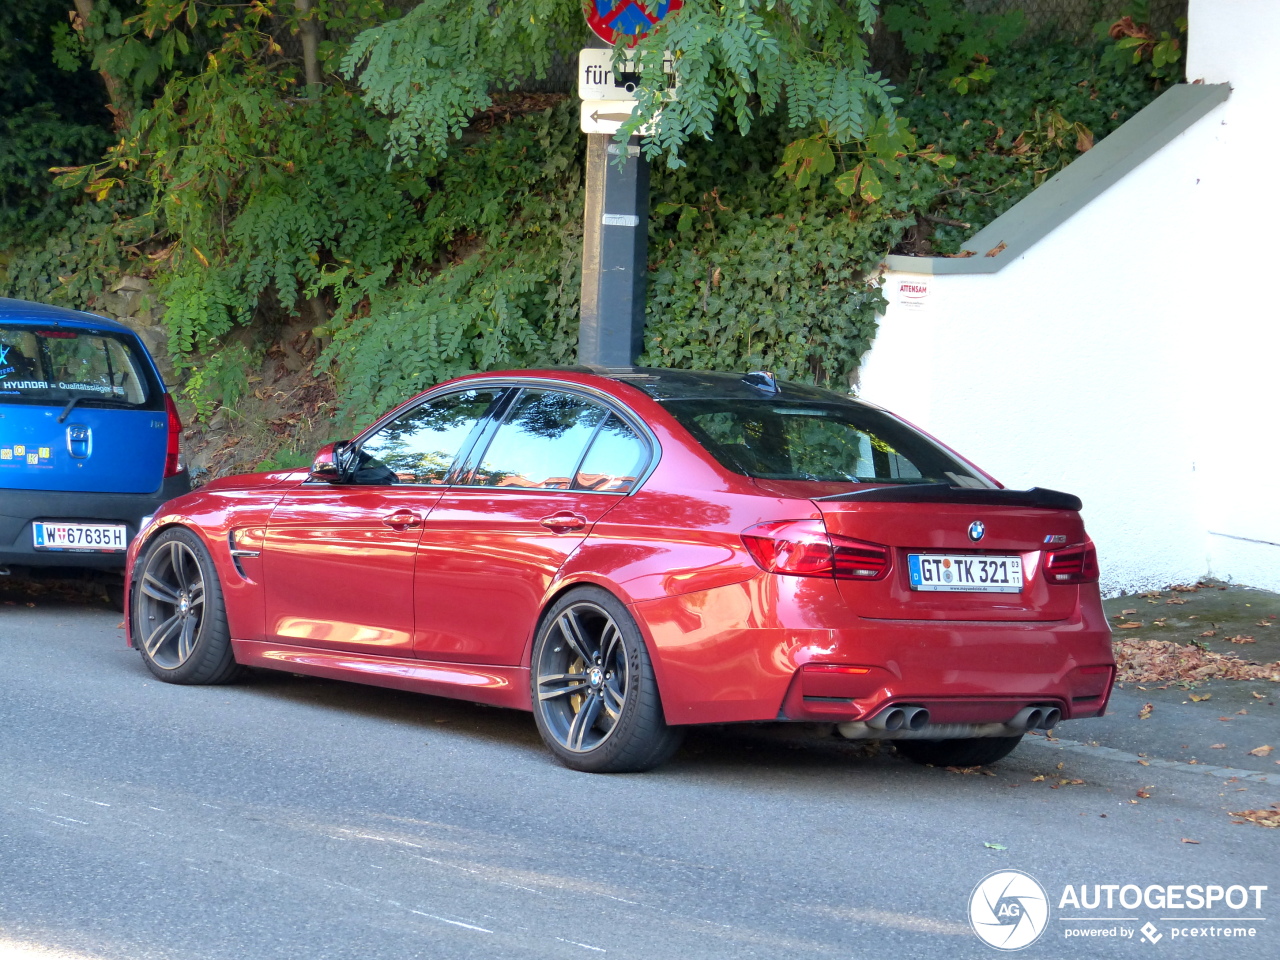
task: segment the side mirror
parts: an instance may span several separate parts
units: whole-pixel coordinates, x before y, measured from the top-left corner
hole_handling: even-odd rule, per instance
[[[346,440],[326,445],[319,450],[310,469],[309,480],[331,483],[339,483],[343,478],[343,471],[341,463],[343,453],[348,444]]]

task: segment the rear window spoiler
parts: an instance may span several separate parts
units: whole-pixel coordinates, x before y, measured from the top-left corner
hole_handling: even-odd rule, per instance
[[[908,503],[942,503],[1041,508],[1078,511],[1082,508],[1082,501],[1076,496],[1062,492],[1038,487],[1025,490],[1015,490],[992,488],[960,487],[944,483],[924,483],[874,487],[845,493],[816,498],[814,502],[885,502]]]

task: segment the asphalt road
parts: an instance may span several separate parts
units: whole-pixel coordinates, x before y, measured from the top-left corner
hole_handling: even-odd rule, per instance
[[[892,754],[830,741],[780,742],[721,731],[698,732],[669,766],[642,776],[592,776],[561,769],[544,750],[528,715],[339,683],[264,672],[230,688],[182,688],[156,682],[123,643],[118,614],[90,602],[43,598],[36,606],[0,605],[0,957],[177,958],[589,958],[992,958],[1001,953],[979,940],[969,925],[969,895],[986,875],[1009,868],[1027,872],[1046,889],[1051,913],[1043,937],[1018,954],[1027,958],[1167,956],[1262,958],[1280,957],[1280,831],[1232,823],[1228,812],[1280,802],[1280,766],[1272,783],[1262,767],[1206,774],[1187,764],[1141,766],[1134,750],[1093,748],[1089,723],[1062,724],[1057,742],[1031,739],[989,776],[913,766]],[[1098,909],[1060,905],[1067,884],[1260,886],[1245,907]],[[1254,936],[1224,938],[1222,929],[1253,928]],[[1144,941],[1138,927],[1149,920],[1159,941]],[[1066,937],[1077,930],[1112,931],[1116,936]]]

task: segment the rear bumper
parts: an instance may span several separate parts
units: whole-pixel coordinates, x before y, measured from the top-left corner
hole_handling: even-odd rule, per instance
[[[1045,622],[938,621],[867,619],[853,615],[829,580],[764,576],[748,582],[696,594],[638,603],[634,607],[650,642],[669,724],[785,720],[841,722],[866,720],[890,705],[926,706],[935,723],[958,724],[1006,723],[1026,706],[1055,706],[1066,720],[1103,714],[1115,672],[1109,632],[1095,586],[1082,588],[1080,601],[1070,619]]]
[[[127,524],[129,542],[137,534],[143,518],[155,513],[166,501],[190,491],[190,475],[186,471],[166,479],[158,490],[149,494],[132,494],[10,490],[0,490],[0,565],[11,567],[44,568],[83,568],[101,570],[124,570],[127,552],[112,553],[36,550],[33,545],[32,522],[39,520],[59,520],[91,523],[110,522]]]

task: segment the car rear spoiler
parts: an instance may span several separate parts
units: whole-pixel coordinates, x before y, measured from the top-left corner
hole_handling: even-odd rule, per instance
[[[871,502],[967,504],[995,506],[1027,507],[1079,511],[1083,502],[1076,496],[1062,492],[1038,487],[1025,490],[1014,490],[995,488],[962,487],[943,483],[922,483],[874,487],[845,493],[815,498],[816,502]]]

